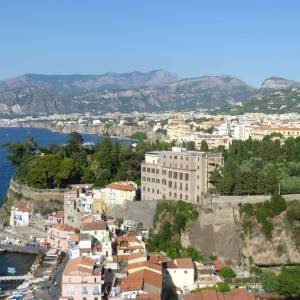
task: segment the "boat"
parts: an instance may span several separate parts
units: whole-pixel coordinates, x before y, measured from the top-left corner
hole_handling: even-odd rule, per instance
[[[16,272],[16,268],[14,267],[8,267],[7,270],[8,273],[11,274],[15,274]]]

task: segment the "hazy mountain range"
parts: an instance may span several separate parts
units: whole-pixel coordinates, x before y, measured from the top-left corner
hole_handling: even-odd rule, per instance
[[[0,81],[0,115],[46,115],[56,113],[89,112],[93,113],[115,111],[127,112],[138,111],[161,111],[172,110],[179,111],[222,107],[239,102],[246,103],[253,101],[278,89],[284,89],[292,87],[300,87],[300,83],[282,78],[274,77],[265,80],[259,89],[252,87],[239,79],[228,75],[214,76],[203,76],[195,78],[181,78],[164,70],[157,70],[146,73],[135,71],[135,72],[121,74],[113,73],[107,73],[100,75],[58,75],[26,74],[21,76]]]

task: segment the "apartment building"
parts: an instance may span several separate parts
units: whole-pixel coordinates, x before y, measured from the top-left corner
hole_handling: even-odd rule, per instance
[[[72,185],[70,189],[64,194],[64,223],[70,226],[78,227],[79,229],[81,221],[81,220],[83,216],[87,213],[85,209],[86,207],[82,205],[81,201],[78,199],[82,199],[82,195],[88,193],[90,189],[90,185]]]
[[[71,299],[76,300],[101,300],[102,298],[101,294],[103,281],[101,278],[101,268],[96,266],[96,261],[88,257],[79,257],[69,261],[64,270],[62,276],[62,294],[59,300],[67,300]]]
[[[269,126],[258,126],[253,128],[252,127],[251,136],[252,139],[261,140],[267,135],[269,135],[273,133],[277,133],[281,134],[284,138],[288,138],[291,137],[295,138],[299,136],[300,136],[300,128],[279,126],[275,127]]]
[[[173,261],[169,261],[167,264],[167,268],[168,272],[170,275],[175,286],[185,293],[190,292],[194,289],[195,269],[193,262],[191,258],[178,258]]]
[[[164,199],[175,200],[183,200],[191,202],[200,202],[203,196],[207,194],[212,186],[210,180],[211,172],[218,167],[223,166],[223,160],[222,153],[214,153],[195,151],[187,151],[185,148],[173,147],[171,151],[158,151],[146,153],[145,160],[141,166],[141,174],[142,200],[160,200]]]
[[[176,140],[182,136],[183,135],[187,134],[191,129],[189,124],[187,123],[185,123],[184,119],[180,118],[173,118],[168,120],[167,135],[170,141]]]
[[[190,134],[185,135],[176,141],[180,143],[185,142],[194,142],[195,144],[195,148],[199,150],[200,150],[202,141],[205,141],[210,149],[218,148],[219,146],[223,146],[227,149],[228,149],[231,143],[231,139],[228,135],[212,134],[188,133]]]
[[[46,239],[50,246],[52,248],[60,250],[64,252],[67,252],[70,248],[70,244],[79,231],[79,229],[75,227],[66,225],[64,224],[58,224],[54,225],[51,225],[48,230]]]

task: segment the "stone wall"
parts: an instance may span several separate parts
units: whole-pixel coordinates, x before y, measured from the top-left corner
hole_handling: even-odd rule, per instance
[[[137,221],[137,222],[141,222],[147,226],[151,227],[153,223],[153,218],[155,213],[157,202],[158,201],[125,201],[127,202],[123,205],[109,205],[107,208],[107,214],[114,217],[118,218],[129,219]]]
[[[19,194],[22,194],[23,196],[32,200],[38,201],[42,200],[43,201],[58,200],[63,201],[64,197],[64,193],[67,189],[37,189],[22,185],[16,182],[12,179],[10,183],[9,190]]]
[[[226,207],[236,207],[241,203],[245,204],[246,203],[258,203],[270,200],[270,195],[257,195],[229,196],[218,196],[212,195],[205,198],[204,198],[201,204],[205,206]],[[300,201],[300,194],[289,194],[285,195],[281,195],[287,200],[285,201],[291,201],[295,200]]]

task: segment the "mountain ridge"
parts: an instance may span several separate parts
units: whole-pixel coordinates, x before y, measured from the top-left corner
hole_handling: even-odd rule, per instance
[[[298,82],[273,76],[264,81],[260,89],[256,88],[233,76],[227,75],[207,75],[189,78],[182,78],[175,74],[160,69],[144,73],[139,71],[124,73],[107,72],[99,75],[88,74],[52,75],[30,73],[0,81],[0,115],[47,115],[57,113],[61,114],[68,113],[100,113],[104,112],[163,111],[172,110],[176,111],[199,110],[224,107],[237,103],[245,104],[273,93],[277,89],[284,87],[300,86]]]

